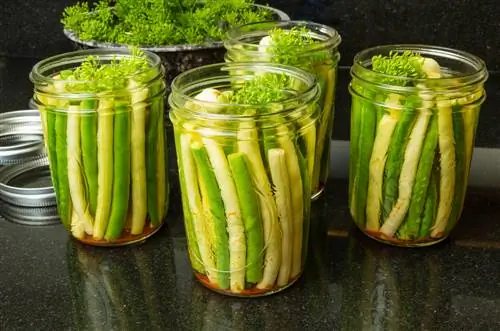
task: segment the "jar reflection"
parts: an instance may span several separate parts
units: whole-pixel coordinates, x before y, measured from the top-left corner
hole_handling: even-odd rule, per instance
[[[71,288],[72,302],[72,314],[74,329],[79,330],[131,330],[139,328],[150,330],[163,330],[165,325],[162,319],[163,305],[164,300],[172,295],[168,289],[163,288],[158,278],[174,270],[172,264],[168,263],[171,257],[169,250],[164,250],[161,256],[168,257],[158,262],[156,255],[139,247],[134,247],[115,254],[109,254],[109,249],[95,248],[84,245],[74,240],[68,240],[67,247],[67,261]]]
[[[424,257],[414,252],[406,252],[394,247],[385,247],[362,236],[361,232],[355,231],[348,237],[347,252],[347,264],[349,277],[345,278],[343,282],[342,323],[342,330],[399,330],[403,329],[422,330],[429,330],[435,328],[438,310],[440,316],[446,315],[446,303],[448,299],[443,282],[444,266],[436,250],[429,250]]]

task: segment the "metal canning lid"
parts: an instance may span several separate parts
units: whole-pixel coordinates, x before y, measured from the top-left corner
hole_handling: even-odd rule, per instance
[[[25,225],[48,225],[61,223],[57,211],[57,207],[53,206],[49,207],[22,207],[16,206],[8,203],[0,202],[0,213],[3,218],[9,221]]]
[[[27,110],[21,110],[5,112],[0,113],[0,128],[16,126],[21,125],[25,125],[31,123],[40,125],[41,121],[40,116],[38,111],[34,109]]]
[[[40,116],[37,110],[22,110],[0,113],[0,165],[12,164],[45,157],[46,153],[44,148],[43,133]]]
[[[55,195],[51,180],[48,160],[46,154],[41,119],[38,111],[31,109],[0,113],[0,213],[3,218],[9,221],[26,225],[45,225],[59,223]]]
[[[56,200],[55,193],[51,180],[48,159],[43,158],[22,163],[5,166],[0,169],[0,199],[6,202],[17,206],[28,207],[37,207],[56,206]]]

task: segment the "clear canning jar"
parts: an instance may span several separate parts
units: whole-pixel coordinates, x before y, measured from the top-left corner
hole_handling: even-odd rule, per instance
[[[93,49],[62,54],[42,60],[33,67],[30,78],[34,84],[34,101],[41,115],[45,144],[47,149],[60,220],[76,239],[90,245],[110,246],[130,244],[141,241],[155,233],[163,223],[168,207],[169,188],[164,127],[164,107],[165,85],[159,57],[151,52],[143,52],[147,65],[125,77],[101,77],[108,85],[102,86],[96,85],[96,76],[87,80],[74,78],[74,73],[84,62],[90,72],[99,65],[116,65],[121,61],[132,60],[136,58],[130,51],[114,49]]]
[[[297,68],[267,63],[224,63],[200,67],[184,72],[173,81],[169,102],[171,109],[170,116],[174,129],[185,225],[190,259],[195,275],[202,284],[218,292],[230,295],[251,297],[274,293],[288,287],[300,277],[305,263],[309,231],[310,185],[314,161],[314,130],[319,113],[317,102],[319,90],[315,77]],[[251,93],[251,98],[263,96],[258,103],[231,102],[241,90]],[[269,100],[274,84],[283,84],[283,97],[277,101]]]
[[[225,62],[269,62],[289,65],[303,69],[315,75],[318,81],[321,92],[319,100],[321,111],[316,130],[316,156],[314,174],[312,184],[312,199],[318,198],[324,190],[329,174],[330,143],[333,127],[337,69],[340,56],[338,49],[341,39],[339,33],[334,29],[325,25],[306,21],[278,21],[253,23],[234,28],[228,31],[224,44],[227,50],[225,57]],[[284,41],[282,39],[273,44],[273,39],[287,38],[291,39]],[[275,33],[277,30],[287,32],[288,34]]]
[[[349,198],[350,212],[357,226],[370,237],[386,243],[402,246],[423,246],[436,243],[446,238],[457,223],[462,211],[468,180],[480,107],[485,99],[484,83],[488,75],[484,62],[476,56],[462,51],[440,47],[420,45],[389,45],[366,49],[356,55],[351,70],[352,79],[349,89],[352,96],[349,180]],[[377,56],[389,56],[397,54],[400,63],[390,64],[395,72],[416,64],[423,76],[412,78],[392,75],[372,70]],[[416,55],[415,62],[405,60],[405,51],[408,56]]]

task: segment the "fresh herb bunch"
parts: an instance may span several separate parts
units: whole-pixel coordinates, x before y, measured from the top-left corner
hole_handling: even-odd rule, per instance
[[[289,85],[289,80],[287,76],[282,74],[267,73],[269,74],[260,75],[256,76],[252,79],[245,82],[240,89],[236,91],[230,100],[231,103],[257,105],[264,105],[283,100],[289,96],[286,92],[287,88]]]
[[[311,50],[313,45],[318,44],[320,41],[311,36],[312,31],[306,27],[301,27],[295,26],[290,29],[273,28],[268,34],[271,40],[269,45],[265,51],[271,54],[271,61],[277,63],[296,66],[310,71],[312,65],[325,61],[329,58],[328,52],[323,51],[319,51],[305,54],[307,51]]]
[[[254,0],[207,0],[203,1],[195,0],[101,0],[92,7],[86,2],[81,2],[66,8],[63,13],[61,21],[65,29],[76,33],[80,39],[135,45],[165,45],[188,44],[202,44],[206,42],[221,40],[228,28],[248,23],[263,21],[271,19],[272,14],[269,10],[252,6]]]
[[[391,51],[388,56],[378,55],[372,57],[372,69],[373,71],[387,75],[394,76],[392,77],[386,77],[382,79],[383,82],[403,86],[408,84],[410,80],[398,78],[396,77],[415,78],[423,78],[428,77],[422,69],[424,60],[424,59],[419,53],[408,51],[401,52]]]
[[[148,59],[144,52],[137,48],[132,48],[132,56],[120,59],[114,58],[108,63],[99,63],[99,58],[91,55],[86,58],[75,70],[65,70],[60,73],[60,78],[64,80],[75,81],[83,81],[83,83],[71,83],[67,84],[66,89],[72,92],[92,92],[96,93],[104,91],[111,91],[126,88],[130,78],[134,75],[136,80],[140,81],[144,79],[150,66]]]

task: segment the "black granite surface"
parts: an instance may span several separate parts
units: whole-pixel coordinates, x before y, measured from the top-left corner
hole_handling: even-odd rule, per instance
[[[394,0],[386,1],[364,0],[353,1],[348,0],[259,0],[256,3],[265,3],[283,10],[293,19],[304,19],[330,25],[338,29],[343,38],[341,48],[343,65],[351,65],[354,53],[366,47],[380,44],[395,43],[425,43],[458,48],[472,52],[485,59],[490,70],[500,71],[500,38],[498,38],[500,7],[497,0],[461,0],[457,1],[449,0],[438,1],[430,0]],[[1,0],[0,5],[0,55],[31,57],[43,57],[70,50],[72,44],[63,36],[60,18],[64,7],[78,1],[74,0],[27,0],[23,1],[9,0]]]
[[[193,278],[187,256],[178,195],[174,193],[166,224],[157,234],[139,246],[108,249],[84,246],[71,239],[62,226],[26,227],[0,220],[0,330],[335,330],[498,330],[500,326],[500,223],[500,190],[470,189],[463,217],[451,238],[433,247],[417,249],[404,249],[381,245],[352,228],[348,212],[344,180],[331,180],[325,196],[313,204],[312,229],[308,261],[302,278],[290,288],[273,296],[255,299],[241,299],[226,297],[204,288]]]
[[[313,204],[311,221],[312,225],[308,262],[303,276],[293,287],[273,296],[255,299],[241,299],[225,297],[204,288],[193,278],[187,255],[173,149],[170,144],[170,174],[172,189],[170,208],[165,225],[158,233],[141,245],[121,248],[93,248],[73,241],[61,225],[38,227],[22,226],[0,219],[0,330],[281,330],[500,330],[500,188],[469,187],[462,218],[449,239],[433,247],[417,249],[404,249],[382,245],[366,237],[354,228],[348,213],[346,179],[330,179],[324,196]],[[0,111],[26,108],[32,88],[27,76],[35,59],[0,58]],[[500,148],[495,106],[500,97],[498,90],[499,79],[494,75],[488,84],[490,102],[483,108],[477,145]],[[349,72],[344,68],[340,74],[335,138],[347,139],[349,97],[345,90]]]

